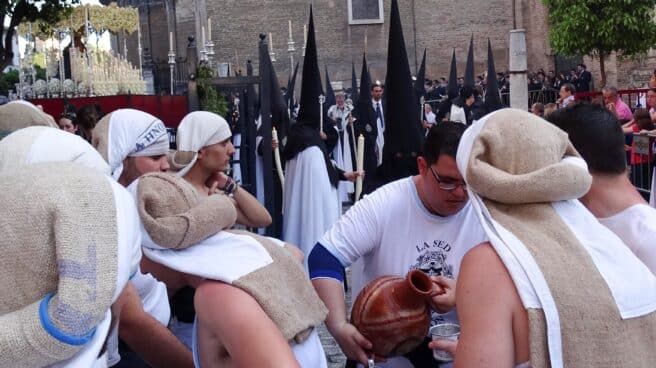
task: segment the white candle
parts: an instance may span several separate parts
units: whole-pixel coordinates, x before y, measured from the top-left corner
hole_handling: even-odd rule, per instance
[[[172,51],[173,51],[173,36],[172,32],[169,32],[169,50]]]
[[[274,157],[276,168],[282,187],[284,187],[284,174],[282,168],[280,154],[279,147],[277,146],[274,151]],[[274,127],[272,130],[272,140],[274,140],[279,144],[277,131]]]
[[[269,45],[270,53],[273,53],[273,48],[272,35],[269,31]]]
[[[206,38],[205,29],[204,25],[201,29],[202,37],[202,43],[201,47],[203,47],[204,49],[206,42]]]
[[[211,28],[212,30],[211,22],[211,18],[208,18],[208,40],[211,40],[211,35],[212,33]]]
[[[304,41],[304,47],[306,46],[307,42],[307,29],[305,24],[303,25]]]
[[[293,39],[292,34],[292,24],[291,20],[288,20],[289,37],[291,39]]]
[[[363,171],[364,151],[364,136],[361,134],[358,138],[357,145],[356,166],[356,170],[358,173]],[[361,194],[362,188],[362,177],[358,176],[356,179],[355,188],[355,201],[359,200]]]

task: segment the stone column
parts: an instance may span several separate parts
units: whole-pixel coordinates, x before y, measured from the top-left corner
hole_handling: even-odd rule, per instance
[[[525,33],[525,29],[510,30],[509,57],[510,83],[510,107],[528,111],[528,93],[527,70],[527,55]]]

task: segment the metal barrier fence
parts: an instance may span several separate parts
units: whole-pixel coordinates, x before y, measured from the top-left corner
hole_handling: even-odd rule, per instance
[[[631,89],[629,90],[619,90],[618,95],[632,110],[632,111],[638,108],[646,108],[646,94],[649,89]],[[596,103],[603,103],[602,92],[597,91],[595,92],[581,92],[575,94],[575,100],[583,100],[590,101]]]
[[[628,162],[630,170],[630,177],[631,181],[638,191],[648,200],[650,195],[654,170],[654,152],[656,152],[656,135],[648,135],[633,133],[633,138],[628,157]]]
[[[176,150],[177,148],[177,140],[176,142],[177,135],[177,128],[167,128],[167,130],[169,141],[169,148],[172,150]]]
[[[528,91],[528,105],[529,107],[536,103],[540,103],[544,104],[551,103],[555,103],[559,97],[559,93],[557,90],[549,89],[544,89],[540,90],[536,90]],[[504,92],[506,93],[501,93],[501,99],[502,103],[506,106],[510,106],[510,96],[509,92]],[[431,104],[433,110],[436,110],[437,105],[447,97],[441,98],[443,99],[427,100],[423,102]]]

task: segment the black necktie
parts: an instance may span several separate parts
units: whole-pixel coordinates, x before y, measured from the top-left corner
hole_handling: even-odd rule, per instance
[[[380,103],[378,101],[376,104],[376,112],[377,116],[380,120],[381,124],[381,126],[384,130],[385,125],[384,122],[384,118],[380,107]]]

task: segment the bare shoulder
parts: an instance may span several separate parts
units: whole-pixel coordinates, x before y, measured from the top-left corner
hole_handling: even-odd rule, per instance
[[[494,249],[492,245],[487,241],[476,246],[466,253],[461,264],[458,280],[457,290],[458,306],[461,301],[472,300],[492,302],[502,307],[506,307],[515,301],[514,296],[517,296],[513,282],[506,268]]]

